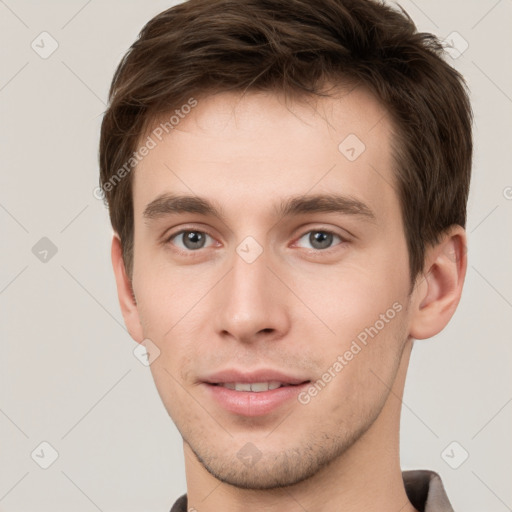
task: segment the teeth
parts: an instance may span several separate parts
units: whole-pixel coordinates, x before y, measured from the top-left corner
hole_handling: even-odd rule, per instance
[[[229,389],[239,391],[243,391],[262,392],[276,389],[284,385],[280,382],[276,381],[269,381],[271,382],[249,383],[229,383],[219,384],[222,386]]]

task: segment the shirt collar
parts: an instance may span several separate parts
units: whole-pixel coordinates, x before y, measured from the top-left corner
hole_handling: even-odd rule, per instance
[[[420,512],[454,512],[452,507],[449,501],[440,477],[436,472],[425,470],[413,470],[411,471],[403,471],[402,475],[406,492],[411,504]]]

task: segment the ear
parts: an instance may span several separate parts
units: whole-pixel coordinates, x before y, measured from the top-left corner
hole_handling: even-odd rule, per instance
[[[112,241],[111,255],[113,268],[116,281],[118,297],[124,321],[130,335],[136,342],[141,343],[144,339],[143,330],[140,322],[137,305],[130,280],[127,275],[122,255],[121,241],[117,233],[114,233]]]
[[[416,339],[427,339],[439,333],[448,323],[457,308],[461,295],[467,268],[467,241],[465,229],[458,225],[454,225],[447,230],[439,244],[428,248],[426,252],[424,271],[418,278],[413,294],[417,295],[412,302],[414,308],[411,319],[410,336]]]

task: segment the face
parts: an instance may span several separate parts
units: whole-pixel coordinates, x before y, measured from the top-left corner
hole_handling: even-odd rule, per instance
[[[390,123],[378,101],[359,88],[338,97],[307,102],[291,102],[271,93],[221,94],[202,99],[143,160],[135,171],[132,191],[135,216],[133,286],[141,338],[147,338],[160,352],[150,367],[161,399],[189,449],[212,475],[239,487],[263,489],[295,483],[310,477],[360,439],[378,418],[390,391],[382,382],[393,383],[409,331],[409,290],[408,255],[393,171]],[[280,389],[258,392],[265,384],[249,392],[248,382],[284,382]],[[233,382],[242,383],[234,390],[228,389]]]

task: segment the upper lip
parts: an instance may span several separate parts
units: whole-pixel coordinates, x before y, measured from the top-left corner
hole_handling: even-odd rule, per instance
[[[227,369],[210,375],[202,379],[204,382],[212,384],[239,383],[258,383],[263,382],[276,381],[281,383],[294,385],[303,383],[309,381],[309,379],[288,375],[276,370],[268,369],[262,369],[250,372],[236,369]]]

